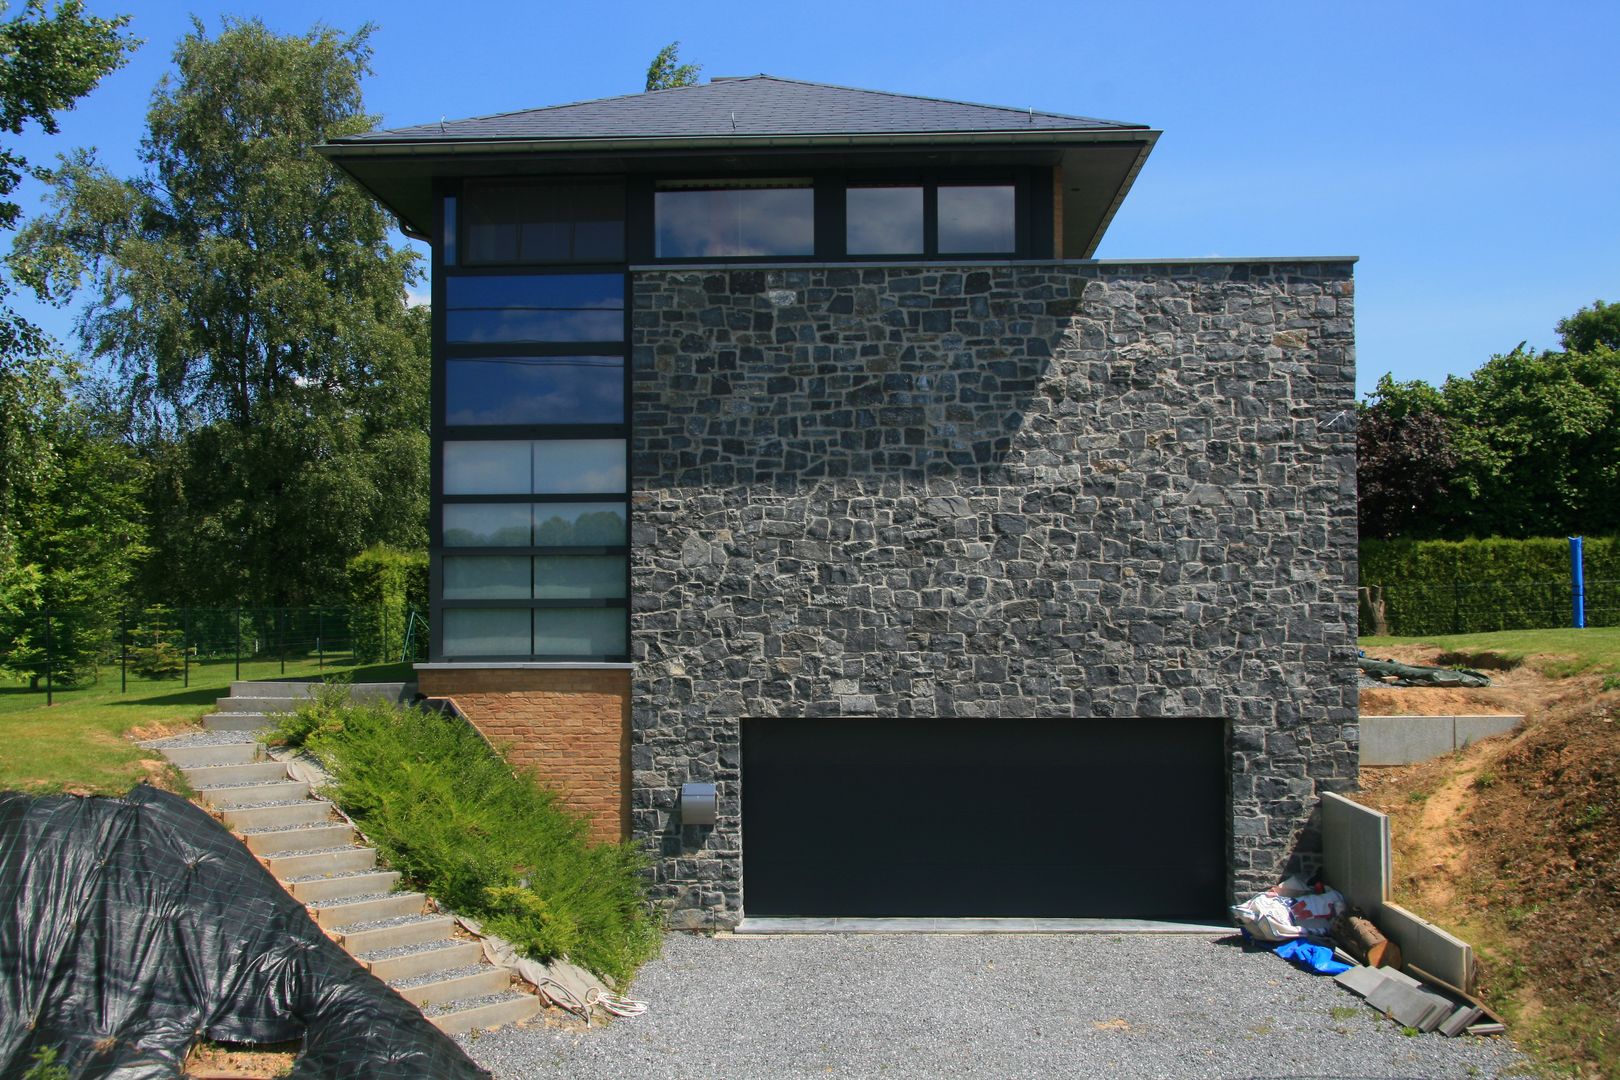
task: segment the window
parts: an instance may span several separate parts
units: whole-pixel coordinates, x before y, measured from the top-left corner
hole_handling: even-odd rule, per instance
[[[851,183],[846,192],[846,250],[848,254],[869,255],[894,254],[922,254],[924,250],[924,189],[920,186],[893,185],[889,186],[859,185]]]
[[[1015,191],[1013,185],[941,185],[938,189],[938,253],[1012,253],[1016,250]]]
[[[445,280],[445,341],[465,344],[620,342],[624,335],[624,279],[622,274],[530,274],[522,275],[455,275]]]
[[[624,188],[618,182],[546,183],[499,181],[469,181],[463,186],[464,222],[463,264],[470,265],[559,263],[568,262],[621,262],[624,258]]]
[[[791,180],[764,180],[738,184],[703,181],[663,183],[655,193],[655,255],[659,258],[806,256],[814,253],[814,193],[809,179]]]
[[[517,357],[503,356],[450,358],[445,361],[445,423],[451,426],[490,425],[601,424],[616,425],[625,423],[623,356],[572,356]]]

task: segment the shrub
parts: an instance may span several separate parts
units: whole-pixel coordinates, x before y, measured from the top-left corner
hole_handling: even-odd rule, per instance
[[[391,866],[412,883],[456,911],[481,919],[524,954],[543,960],[564,955],[599,974],[623,980],[658,948],[659,927],[643,886],[644,860],[631,844],[590,844],[584,819],[567,811],[530,774],[517,774],[463,719],[380,703],[344,703],[338,691],[323,691],[282,728],[318,756],[335,777],[330,794],[362,827]]]
[[[398,658],[405,640],[409,610],[426,613],[428,563],[426,553],[401,551],[378,544],[351,559],[347,565],[349,600],[354,609],[351,622],[356,659],[366,661],[390,661]],[[426,645],[419,634],[417,644]]]

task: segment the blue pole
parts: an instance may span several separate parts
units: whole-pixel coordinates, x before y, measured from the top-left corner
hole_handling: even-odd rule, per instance
[[[1573,625],[1576,628],[1585,628],[1583,549],[1583,538],[1579,536],[1569,537],[1572,583]]]

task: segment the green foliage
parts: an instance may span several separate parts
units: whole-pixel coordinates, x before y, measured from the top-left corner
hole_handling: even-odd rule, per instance
[[[1608,304],[1596,299],[1593,304],[1558,322],[1557,327],[1564,350],[1570,352],[1587,353],[1599,350],[1620,351],[1620,304]]]
[[[139,676],[150,679],[177,679],[182,676],[185,665],[183,630],[176,614],[161,606],[155,606],[145,611],[140,624],[130,629],[129,668]]]
[[[599,973],[623,980],[658,949],[659,927],[644,895],[644,860],[631,844],[589,844],[585,820],[569,813],[528,774],[517,774],[464,720],[423,710],[398,708],[382,703],[344,704],[328,693],[300,708],[307,716],[282,728],[319,756],[336,778],[330,794],[363,828],[395,870],[454,910],[486,921],[491,929],[537,960],[563,955]]]
[[[691,64],[680,64],[678,54],[680,41],[673,41],[660,50],[649,65],[645,85],[646,92],[693,85],[697,83],[701,65]]]
[[[347,565],[349,603],[355,611],[351,626],[356,657],[367,660],[398,659],[405,635],[408,612],[413,608],[420,614],[426,613],[428,559],[424,552],[403,552],[379,544],[352,558]]]
[[[1360,577],[1363,584],[1382,585],[1391,635],[1409,636],[1568,626],[1571,616],[1569,548],[1567,538],[1447,541],[1363,540],[1360,546]],[[1583,543],[1589,626],[1620,625],[1620,541],[1592,536]]]
[[[44,1047],[35,1051],[31,1058],[30,1066],[22,1075],[22,1080],[69,1080],[70,1074],[66,1066],[58,1062],[58,1051],[54,1048]]]
[[[1418,537],[1432,531],[1452,496],[1450,483],[1459,462],[1443,416],[1430,409],[1397,404],[1393,399],[1379,398],[1359,408],[1357,440],[1358,525],[1361,537]],[[1382,392],[1389,380],[1379,383]]]
[[[148,113],[141,174],[126,180],[111,175],[88,154],[71,155],[52,176],[51,213],[22,230],[10,263],[18,278],[53,303],[82,298],[81,332],[86,348],[118,372],[104,414],[148,459],[153,548],[142,591],[188,604],[221,606],[244,600],[282,605],[329,602],[345,593],[345,561],[374,542],[409,548],[426,546],[428,314],[407,304],[407,287],[419,277],[417,256],[390,245],[390,219],[370,197],[313,151],[317,143],[370,128],[359,85],[369,66],[368,29],[349,36],[322,27],[304,35],[277,36],[257,20],[228,20],[212,39],[199,22],[175,49],[175,75],[160,82]]]

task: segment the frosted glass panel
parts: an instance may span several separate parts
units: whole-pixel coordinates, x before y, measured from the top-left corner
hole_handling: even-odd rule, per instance
[[[529,599],[531,589],[530,559],[523,556],[457,556],[443,558],[443,598],[452,600]]]
[[[531,545],[531,505],[526,503],[510,504],[458,504],[447,504],[443,507],[444,545],[448,547],[522,547]]]
[[[627,488],[626,465],[626,444],[624,440],[538,440],[533,443],[534,494],[607,494],[624,492]]]
[[[585,656],[621,655],[627,653],[627,612],[621,608],[601,608],[597,609],[539,609],[534,612],[534,655]]]
[[[448,441],[443,444],[444,494],[528,494],[531,489],[531,447],[527,441],[493,441],[459,442]]]
[[[627,544],[627,520],[625,503],[555,503],[534,505],[535,546],[620,546]]]
[[[533,558],[534,579],[533,594],[534,599],[557,600],[622,598],[626,596],[626,558],[619,556],[545,556]]]
[[[531,656],[531,612],[526,609],[446,609],[442,612],[444,653],[448,656]]]

